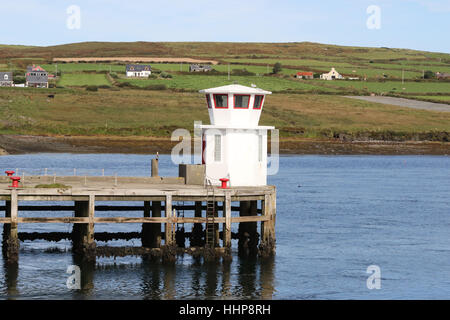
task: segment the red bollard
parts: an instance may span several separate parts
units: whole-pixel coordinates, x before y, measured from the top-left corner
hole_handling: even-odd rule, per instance
[[[227,184],[227,182],[230,180],[226,178],[223,178],[219,180],[222,182],[221,188],[224,189],[228,189]]]
[[[11,177],[15,172],[16,171],[8,170],[4,172],[8,175],[7,176]]]
[[[11,176],[10,178],[12,181],[12,185],[10,187],[14,188],[18,188],[19,187],[19,183],[21,178],[17,176]]]

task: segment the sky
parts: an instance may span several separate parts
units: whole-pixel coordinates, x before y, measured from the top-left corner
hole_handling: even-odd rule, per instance
[[[204,41],[227,42],[299,42],[306,41],[330,44],[357,46],[403,48],[450,53],[450,0],[273,0],[230,0],[226,1],[206,0],[55,0],[21,0],[17,1],[0,0],[0,10],[3,27],[0,31],[0,44],[40,45],[44,46],[87,41]]]

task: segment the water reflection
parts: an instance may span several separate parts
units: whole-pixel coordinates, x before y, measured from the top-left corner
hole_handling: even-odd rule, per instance
[[[81,274],[80,284],[81,290],[73,290],[73,299],[84,299],[91,298],[94,290],[94,278],[96,266],[94,261],[88,261],[81,256],[76,254],[72,255],[73,264],[79,267]]]
[[[155,262],[149,261],[144,261],[143,266],[142,283],[141,287],[142,291],[142,297],[145,299],[215,299],[272,299],[274,291],[274,260],[246,260],[240,259],[235,262],[230,262],[204,263],[200,261],[195,261],[189,266],[177,264],[170,266]]]
[[[201,260],[193,260],[186,264],[182,260],[173,265],[169,265],[150,260],[145,260],[135,265],[118,265],[114,263],[98,264],[84,260],[76,255],[72,255],[72,263],[80,267],[81,275],[81,290],[70,290],[69,297],[73,299],[93,299],[100,298],[105,295],[112,299],[125,298],[123,284],[132,288],[131,296],[144,299],[155,300],[192,299],[272,299],[274,292],[274,260],[248,260],[237,258],[231,262],[206,263]],[[18,285],[19,265],[3,263],[4,275],[4,296],[11,300],[19,296]]]
[[[3,264],[4,278],[5,286],[5,294],[8,298],[9,299],[14,299],[18,297],[19,296],[19,292],[17,288],[18,277],[19,271],[19,264],[16,262],[12,263],[8,263],[4,261]]]

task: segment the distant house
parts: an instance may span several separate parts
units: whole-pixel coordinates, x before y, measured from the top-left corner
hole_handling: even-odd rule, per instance
[[[212,70],[212,69],[211,65],[192,64],[191,64],[190,67],[189,71],[192,72],[208,72]]]
[[[443,80],[450,79],[450,73],[445,73],[437,72],[436,74],[436,78],[439,80]]]
[[[312,79],[314,78],[313,73],[314,72],[298,72],[295,77],[299,79]]]
[[[321,75],[320,74],[320,79],[327,80],[343,79],[343,76],[338,73],[335,69],[336,68],[332,68],[330,72],[329,73],[325,73]]]
[[[26,86],[29,87],[44,88],[48,88],[48,72],[43,69],[42,67],[33,65],[34,66],[29,66],[27,67],[26,78]]]
[[[0,87],[8,87],[13,86],[13,76],[12,72],[0,72]]]
[[[143,65],[133,64],[129,64],[127,65],[126,66],[126,76],[129,77],[140,77],[147,78],[150,74],[151,76],[151,65]]]

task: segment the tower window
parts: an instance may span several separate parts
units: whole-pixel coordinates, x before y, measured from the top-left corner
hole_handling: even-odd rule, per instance
[[[234,97],[234,108],[245,108],[245,109],[249,107],[250,95],[241,95],[235,94]]]
[[[216,162],[220,162],[221,160],[221,135],[215,135],[214,155],[214,161]]]
[[[263,102],[264,98],[264,95],[255,95],[253,107],[253,109],[261,109],[262,107]]]
[[[214,100],[215,108],[228,108],[228,95],[226,94],[214,94]]]
[[[206,94],[206,99],[208,108],[212,108],[211,104],[210,95],[208,94]]]

